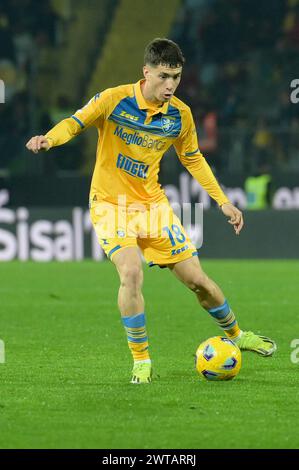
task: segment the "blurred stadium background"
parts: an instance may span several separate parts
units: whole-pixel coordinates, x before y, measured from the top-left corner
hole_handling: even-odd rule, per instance
[[[86,256],[103,257],[100,249],[90,247],[91,230],[86,219],[89,184],[95,156],[96,140],[94,130],[90,130],[61,148],[55,148],[48,153],[36,156],[26,151],[24,144],[32,135],[43,134],[57,122],[75,111],[98,91],[122,83],[137,81],[141,77],[144,46],[154,37],[169,37],[179,43],[187,59],[182,81],[177,94],[191,106],[196,121],[201,149],[232,200],[243,209],[251,209],[247,216],[247,228],[238,243],[220,220],[215,210],[206,211],[204,221],[204,241],[209,240],[202,253],[206,257],[298,257],[299,161],[299,104],[291,102],[291,83],[299,69],[299,0],[179,0],[151,1],[151,9],[146,1],[122,0],[46,0],[37,3],[32,0],[2,0],[0,6],[0,78],[5,82],[5,103],[0,105],[0,224],[3,229],[16,234],[18,222],[28,224],[29,245],[33,243],[30,226],[41,218],[53,221],[58,219],[73,220],[73,212],[59,212],[58,208],[83,207],[77,218],[77,226],[82,225],[82,233],[77,235],[88,246],[76,255],[75,248],[61,255],[62,259],[79,259]],[[163,159],[160,178],[171,200],[180,202],[203,201],[206,209],[214,206],[180,164],[173,151]],[[18,254],[19,239],[10,247],[6,234],[1,239],[0,259],[33,258],[30,251]],[[217,236],[224,240],[222,247],[212,242],[217,223]],[[41,259],[59,259],[59,255],[41,254]],[[4,212],[21,207],[26,211]],[[285,226],[294,227],[287,234]],[[283,215],[276,209],[285,209]]]

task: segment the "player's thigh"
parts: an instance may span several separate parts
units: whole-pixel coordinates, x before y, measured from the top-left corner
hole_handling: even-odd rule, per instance
[[[121,282],[128,283],[141,284],[143,280],[142,262],[139,250],[137,247],[125,247],[114,254],[111,260],[116,267],[120,277]]]
[[[195,289],[201,286],[205,286],[209,283],[209,279],[204,271],[198,258],[199,257],[195,256],[173,264],[169,264],[168,267],[173,274],[182,282],[190,288]]]

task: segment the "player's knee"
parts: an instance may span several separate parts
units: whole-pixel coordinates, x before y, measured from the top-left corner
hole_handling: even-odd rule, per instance
[[[209,282],[209,278],[203,273],[195,273],[186,280],[188,282],[185,282],[189,289],[196,293],[209,291],[212,287]]]
[[[121,281],[121,285],[124,287],[128,287],[135,290],[140,288],[142,284],[143,278],[143,274],[141,266],[137,265],[130,265],[123,267],[123,268],[120,274]]]

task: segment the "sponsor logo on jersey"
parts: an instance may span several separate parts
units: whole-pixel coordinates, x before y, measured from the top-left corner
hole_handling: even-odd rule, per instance
[[[125,117],[125,118],[130,120],[133,121],[138,121],[139,119],[139,117],[135,116],[130,114],[125,111],[122,111],[120,114],[120,116]]]
[[[123,127],[117,126],[113,134],[121,139],[128,145],[137,145],[137,146],[158,151],[163,151],[166,146],[166,142],[160,139],[153,139],[147,134],[140,135],[139,131],[133,132],[129,132],[125,131]]]
[[[149,165],[147,165],[143,162],[134,159],[128,156],[126,156],[120,153],[117,158],[117,162],[116,164],[117,168],[118,168],[124,171],[132,176],[137,178],[146,179],[149,167]]]

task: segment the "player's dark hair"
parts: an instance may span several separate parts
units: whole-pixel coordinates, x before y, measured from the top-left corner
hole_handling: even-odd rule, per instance
[[[152,66],[164,65],[169,66],[174,68],[182,66],[185,62],[185,59],[180,48],[176,43],[171,40],[164,38],[156,38],[147,45],[145,49],[144,60],[144,65],[148,64]]]

